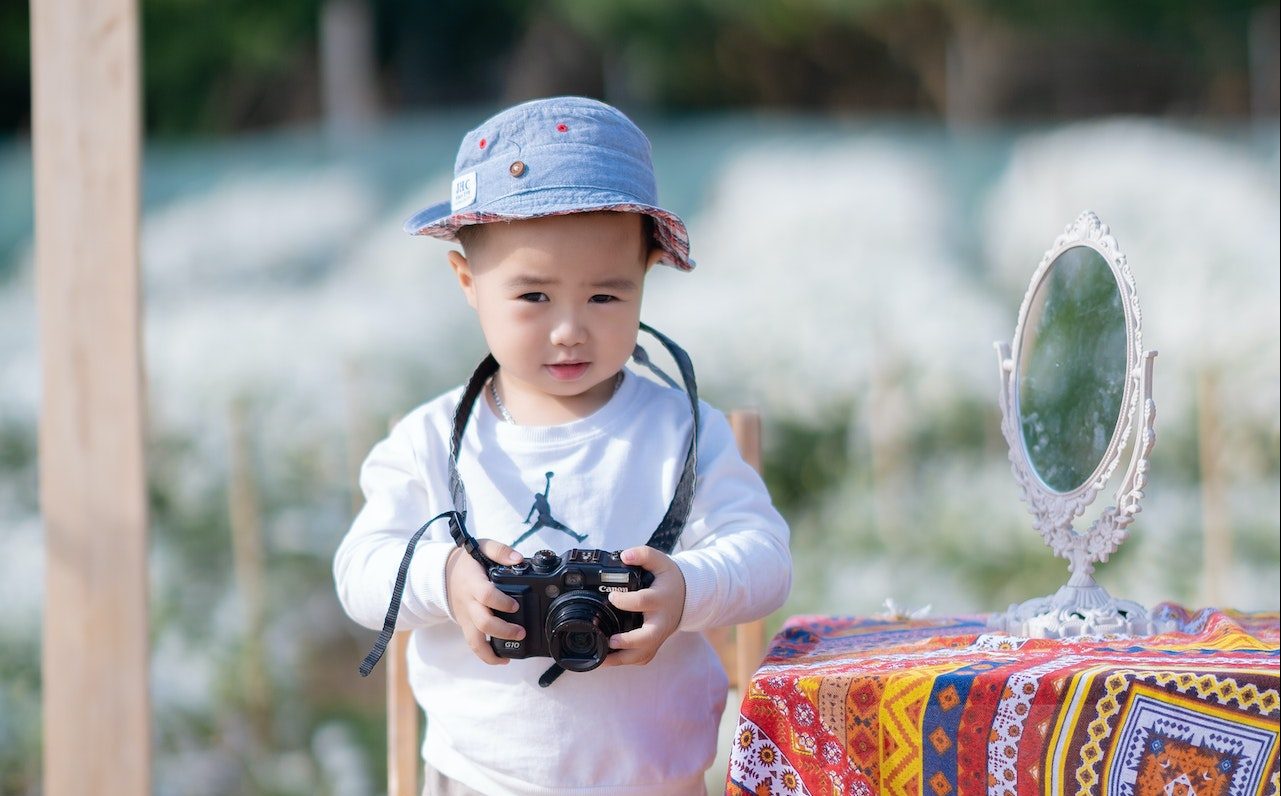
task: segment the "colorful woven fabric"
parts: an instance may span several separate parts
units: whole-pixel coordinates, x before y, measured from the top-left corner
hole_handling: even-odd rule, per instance
[[[1278,641],[1281,618],[1277,613],[1247,614],[1207,609],[1194,613],[1168,603],[1153,609],[1156,620],[1173,622],[1178,631],[1147,637],[1096,636],[1063,640],[1029,639],[988,632],[982,616],[903,620],[805,615],[789,620],[777,636],[742,702],[737,739],[731,754],[726,793],[738,796],[768,794],[910,794],[922,796],[1031,796],[1182,793],[1265,796],[1281,793],[1278,757],[1281,711]]]

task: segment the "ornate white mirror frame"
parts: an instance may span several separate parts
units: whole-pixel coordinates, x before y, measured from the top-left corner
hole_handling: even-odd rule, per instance
[[[1155,440],[1151,373],[1156,352],[1142,350],[1141,316],[1133,274],[1110,229],[1088,210],[1067,227],[1039,262],[1021,306],[1012,344],[996,342],[1002,385],[1000,400],[1003,433],[1008,444],[1013,475],[1034,519],[1033,523],[1053,552],[1069,561],[1070,580],[1053,595],[1028,600],[990,618],[994,627],[1024,636],[1049,638],[1102,633],[1148,634],[1155,630],[1146,610],[1136,602],[1114,599],[1093,578],[1095,563],[1106,560],[1128,536],[1127,529],[1139,511],[1148,473],[1150,452]],[[1020,408],[1020,379],[1025,335],[1031,309],[1055,262],[1066,250],[1083,246],[1095,250],[1107,263],[1119,289],[1126,334],[1126,361],[1120,411],[1105,452],[1091,475],[1069,492],[1059,491],[1045,483],[1029,457]],[[1078,531],[1072,526],[1109,482],[1121,460],[1137,421],[1138,429],[1127,467],[1113,501],[1085,531]]]

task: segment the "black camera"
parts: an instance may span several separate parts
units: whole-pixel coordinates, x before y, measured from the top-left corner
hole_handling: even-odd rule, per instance
[[[526,632],[522,640],[491,638],[490,645],[498,656],[506,658],[551,657],[565,670],[580,672],[592,670],[600,665],[610,651],[609,640],[613,634],[638,629],[643,623],[642,613],[617,609],[608,600],[609,592],[641,590],[653,584],[653,574],[642,568],[622,564],[619,552],[588,549],[572,549],[562,557],[549,550],[540,550],[529,559],[512,566],[499,565],[489,568],[488,576],[498,589],[516,599],[520,606],[513,613],[493,612],[500,618],[523,627]]]

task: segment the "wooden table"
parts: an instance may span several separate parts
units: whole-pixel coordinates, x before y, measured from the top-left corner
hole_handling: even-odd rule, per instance
[[[1279,614],[1244,614],[1206,609],[1194,613],[1169,603],[1154,608],[1154,619],[1173,622],[1178,631],[1149,637],[1086,637],[1068,640],[1027,639],[989,631],[979,615],[901,620],[803,615],[789,620],[775,638],[742,703],[726,784],[728,794],[917,794],[939,796],[1151,793],[1278,794]]]

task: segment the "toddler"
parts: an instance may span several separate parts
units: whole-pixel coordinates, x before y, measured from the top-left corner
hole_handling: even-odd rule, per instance
[[[726,675],[700,630],[757,619],[781,607],[791,585],[788,531],[758,475],[739,455],[727,421],[716,409],[700,403],[695,490],[687,519],[671,555],[645,544],[673,501],[695,430],[688,394],[635,374],[625,367],[636,348],[645,275],[656,264],[692,270],[686,227],[676,215],[659,208],[648,139],[626,116],[608,105],[584,98],[560,97],[524,103],[497,114],[466,135],[458,152],[450,201],[423,209],[406,223],[407,232],[460,242],[447,257],[498,367],[476,400],[456,458],[468,505],[453,506],[449,469],[452,426],[462,386],[414,409],[370,452],[359,479],[366,501],[335,555],[335,586],[344,609],[361,626],[382,629],[403,560],[408,561],[395,627],[413,630],[407,667],[415,697],[425,711],[427,792],[451,794],[702,794],[727,693]],[[622,561],[650,572],[653,583],[639,590],[607,593],[612,606],[644,616],[639,628],[611,635],[603,664],[590,671],[566,673],[546,688],[538,684],[551,658],[509,659],[495,655],[489,639],[522,641],[525,629],[496,615],[518,606],[451,537],[444,522],[430,526],[405,559],[409,539],[427,520],[455,507],[494,563],[511,566],[544,549],[559,553],[575,548],[622,551]]]

